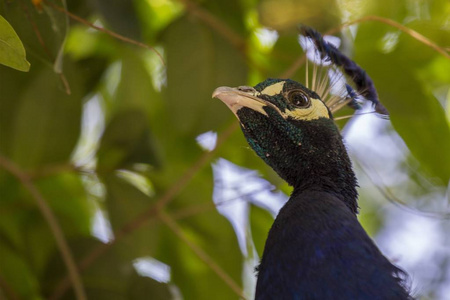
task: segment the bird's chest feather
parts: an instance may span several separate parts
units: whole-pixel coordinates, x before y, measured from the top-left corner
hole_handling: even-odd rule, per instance
[[[312,198],[307,200],[316,202],[296,203],[290,200],[285,207],[281,210],[270,231],[259,270],[256,299],[389,299],[388,294],[379,294],[379,289],[394,289],[391,294],[395,295],[396,283],[392,276],[383,274],[391,274],[394,270],[389,262],[384,258],[360,225],[352,212],[340,201],[325,193],[315,193],[320,195],[321,199]]]

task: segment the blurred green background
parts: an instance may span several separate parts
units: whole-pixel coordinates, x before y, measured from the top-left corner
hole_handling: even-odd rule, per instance
[[[262,0],[177,0],[49,0],[45,1],[1,0],[0,41],[14,43],[11,51],[0,44],[0,63],[11,66],[0,65],[0,299],[230,299],[251,298],[255,282],[253,269],[261,254],[276,208],[291,190],[248,147],[233,115],[218,99],[211,100],[211,92],[218,86],[254,85],[268,77],[287,77],[304,82],[303,51],[297,41],[296,24],[303,23],[324,33],[329,31],[341,38],[341,49],[365,69],[375,82],[382,102],[390,112],[390,122],[370,114],[336,122],[342,129],[360,181],[360,220],[388,257],[411,274],[414,294],[420,299],[450,299],[450,205],[448,188],[450,173],[450,2],[443,0]],[[26,49],[22,54],[19,39]],[[340,26],[355,21],[352,26]],[[346,109],[340,115],[352,113]]]

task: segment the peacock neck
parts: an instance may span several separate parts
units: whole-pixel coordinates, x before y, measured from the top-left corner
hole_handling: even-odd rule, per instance
[[[296,158],[295,168],[289,171],[293,174],[285,174],[286,180],[294,187],[293,196],[306,190],[328,192],[344,202],[351,211],[356,214],[358,209],[357,198],[357,182],[348,153],[338,129],[332,120],[328,119],[319,119],[310,121],[298,121],[297,127],[301,129],[302,135],[302,144]]]
[[[287,123],[276,111],[267,110],[267,118],[271,121],[261,119],[260,114],[249,109],[243,109],[239,111],[240,119],[251,120],[243,124],[243,131],[250,145],[261,158],[270,166],[290,185],[294,187],[294,194],[307,190],[325,191],[332,194],[343,201],[355,215],[357,212],[357,193],[356,189],[357,183],[347,152],[338,129],[331,118],[321,118],[313,120],[291,120]]]

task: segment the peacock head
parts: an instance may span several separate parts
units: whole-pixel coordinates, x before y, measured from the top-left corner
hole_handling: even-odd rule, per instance
[[[350,169],[351,165],[349,160],[338,129],[335,124],[331,113],[329,109],[316,93],[297,82],[287,79],[268,79],[254,87],[242,86],[236,88],[220,87],[214,91],[213,96],[224,102],[237,117],[241,125],[242,130],[251,148],[289,184],[295,187],[307,184],[318,185],[316,184],[339,185],[339,177]]]

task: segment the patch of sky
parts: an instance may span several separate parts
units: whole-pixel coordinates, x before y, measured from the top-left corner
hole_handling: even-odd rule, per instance
[[[170,266],[159,261],[151,257],[144,257],[133,260],[133,265],[137,272],[142,276],[148,277],[162,283],[169,283],[171,279],[171,270]]]
[[[217,142],[217,133],[213,131],[209,131],[207,132],[206,132],[197,136],[196,139],[197,143],[201,146],[202,149],[209,151],[211,151],[215,149]]]

